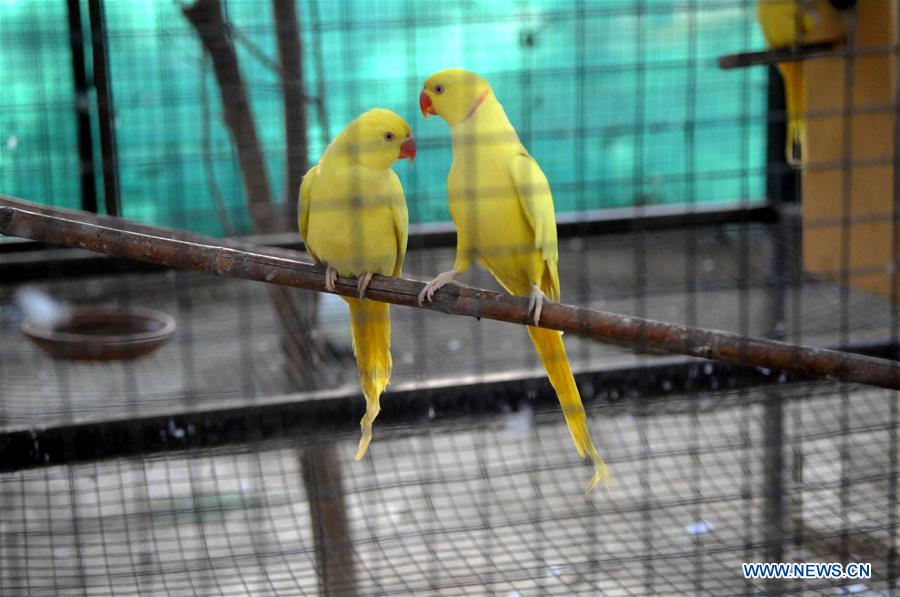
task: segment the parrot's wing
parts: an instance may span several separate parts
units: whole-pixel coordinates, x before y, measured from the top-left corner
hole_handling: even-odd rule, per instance
[[[401,274],[407,248],[408,234],[408,210],[402,185],[396,173],[391,170],[390,196],[393,198],[392,205],[392,210],[394,222],[394,227],[397,243],[397,260],[392,275],[397,278]]]
[[[558,261],[558,242],[553,200],[548,180],[534,159],[526,154],[517,156],[512,160],[510,171],[523,212],[534,233],[535,247],[541,250],[544,259],[550,261]]]
[[[310,201],[311,193],[314,181],[319,171],[319,166],[315,165],[305,174],[302,180],[299,192],[299,200],[298,221],[300,234],[306,244],[309,223]],[[317,263],[319,260],[312,251],[307,243],[306,247],[307,251]]]
[[[536,161],[529,154],[520,154],[512,160],[510,171],[522,210],[534,234],[534,246],[540,251],[546,267],[545,274],[550,278],[544,278],[541,283],[542,289],[550,295],[551,300],[559,300],[560,290],[558,275],[558,242],[553,200],[548,180]]]

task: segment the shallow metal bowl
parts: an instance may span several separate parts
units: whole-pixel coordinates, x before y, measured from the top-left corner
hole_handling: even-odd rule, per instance
[[[133,359],[150,354],[166,341],[175,332],[176,324],[173,317],[160,311],[145,308],[86,307],[73,309],[69,317],[51,327],[27,320],[22,323],[21,331],[50,356],[59,359],[89,361],[126,360]]]

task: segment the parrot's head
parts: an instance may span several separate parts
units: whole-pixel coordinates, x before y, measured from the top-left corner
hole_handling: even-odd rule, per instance
[[[409,126],[404,119],[392,111],[380,108],[375,108],[363,114],[349,125],[344,133],[345,143],[343,149],[349,156],[351,161],[372,169],[388,169],[399,159],[408,158],[412,163],[416,154],[416,143]]]
[[[451,127],[467,119],[491,93],[490,84],[480,76],[474,73],[457,68],[452,68],[431,75],[426,81],[420,96],[420,107],[423,114],[426,118],[432,114],[438,115],[446,121]]]

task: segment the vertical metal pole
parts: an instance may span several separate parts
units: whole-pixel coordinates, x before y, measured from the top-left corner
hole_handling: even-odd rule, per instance
[[[800,200],[799,172],[788,165],[785,154],[786,134],[785,120],[774,115],[785,115],[785,92],[782,78],[776,67],[770,67],[768,81],[766,194],[768,202],[776,208],[779,214],[778,222],[771,227],[773,288],[770,294],[771,308],[770,337],[783,340],[786,334],[786,310],[787,288],[796,272],[794,267],[795,219],[790,205]],[[764,439],[763,470],[764,503],[763,508],[764,560],[770,562],[783,561],[784,554],[786,510],[785,473],[784,401],[781,391],[769,391],[764,403],[763,428]],[[771,594],[782,594],[785,588],[783,581],[771,581],[765,587]]]
[[[780,390],[776,389],[767,392],[764,406],[763,427],[764,462],[763,466],[764,500],[763,506],[764,562],[779,562],[784,561],[785,526],[784,457],[784,426],[783,397]],[[784,591],[784,580],[773,580],[766,583],[766,592],[771,595],[781,595]]]
[[[107,214],[117,216],[121,213],[120,204],[117,153],[112,92],[109,72],[106,31],[102,0],[88,0],[92,38],[93,60],[93,75],[97,93],[99,123],[105,205]]]
[[[89,106],[89,85],[87,80],[82,19],[80,4],[80,0],[67,0],[69,32],[75,95],[75,110],[77,122],[80,184],[81,190],[81,208],[87,211],[97,213],[97,194],[94,165],[92,136]]]
[[[786,160],[785,149],[787,137],[786,126],[786,103],[784,84],[781,74],[775,66],[769,66],[767,103],[766,196],[769,202],[777,206],[789,203],[800,202],[799,171],[789,166]]]
[[[784,88],[780,74],[774,66],[769,68],[769,81],[767,134],[767,175],[766,186],[768,202],[776,207],[779,215],[777,223],[770,227],[772,247],[772,271],[773,285],[768,297],[771,302],[769,337],[784,340],[786,329],[786,300],[789,278],[794,271],[792,265],[793,219],[789,205],[799,199],[795,186],[798,180],[797,172],[788,166],[785,155],[786,132],[783,120],[773,118],[773,114],[784,113]],[[785,535],[785,474],[784,408],[782,393],[776,390],[767,393],[763,408],[763,446],[763,524],[764,560],[768,562],[783,562]],[[771,594],[782,594],[785,588],[783,580],[766,582],[766,590]]]
[[[769,67],[768,88],[766,186],[766,200],[778,212],[778,221],[771,229],[772,251],[772,278],[774,282],[770,298],[771,304],[769,337],[782,341],[786,334],[786,306],[787,288],[796,272],[794,265],[799,253],[798,237],[793,234],[797,224],[793,204],[800,201],[800,173],[788,165],[785,154],[786,132],[784,121],[774,115],[784,113],[785,95],[782,77],[776,67]]]

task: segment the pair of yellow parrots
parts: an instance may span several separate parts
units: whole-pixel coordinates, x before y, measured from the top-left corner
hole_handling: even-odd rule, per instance
[[[454,68],[429,76],[419,98],[423,115],[438,114],[451,128],[453,160],[448,179],[449,208],[457,230],[457,253],[453,268],[429,281],[419,298],[430,301],[435,292],[467,270],[473,258],[487,267],[505,289],[514,295],[528,296],[535,323],[539,322],[543,299],[559,300],[558,249],[554,208],[549,184],[541,169],[525,149],[487,81],[476,74]],[[408,216],[403,187],[391,167],[398,158],[415,158],[416,146],[409,125],[398,115],[386,109],[374,109],[357,118],[328,146],[319,163],[306,173],[300,189],[299,227],[308,250],[316,262],[326,264],[325,286],[333,291],[336,276],[358,276],[359,299],[345,298],[350,307],[352,336],[361,385],[367,404],[356,460],[361,459],[371,440],[373,422],[380,410],[379,399],[390,379],[391,370],[389,305],[363,299],[373,274],[399,276],[407,247]],[[529,326],[529,334],[556,391],[579,455],[591,458],[596,471],[587,489],[591,490],[608,472],[590,437],[586,416],[559,332]],[[757,15],[771,47],[791,46],[807,41],[818,17],[834,22],[839,31],[838,9],[847,9],[852,2],[829,0],[759,0]],[[787,159],[800,166],[803,158],[805,90],[801,63],[786,62],[778,65],[786,81],[788,124]]]
[[[435,292],[467,270],[473,258],[483,264],[510,294],[530,297],[529,309],[538,324],[544,299],[559,300],[557,231],[552,196],[546,176],[522,144],[487,81],[475,73],[451,68],[428,77],[419,99],[423,115],[439,115],[451,128],[453,160],[448,179],[449,208],[457,230],[457,253],[453,268],[428,282],[418,301],[431,300]],[[375,108],[356,119],[327,147],[318,164],[307,172],[300,187],[299,228],[313,260],[326,265],[325,285],[333,291],[336,276],[357,276],[359,298],[345,298],[350,308],[353,344],[366,408],[356,460],[362,459],[371,440],[373,422],[380,410],[379,399],[389,381],[391,370],[389,305],[364,299],[372,274],[400,276],[407,245],[408,215],[403,188],[391,165],[400,158],[415,158],[416,144],[409,126],[397,113]],[[591,458],[595,472],[588,491],[607,475],[607,469],[590,436],[586,416],[559,332],[530,326],[527,330],[554,386],[579,455]]]

